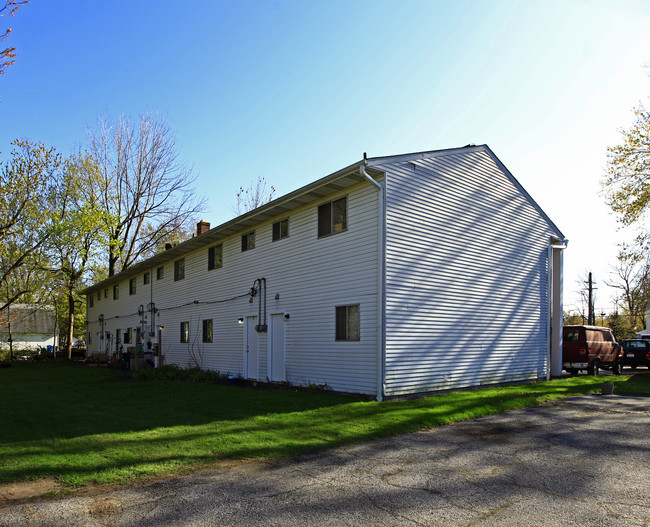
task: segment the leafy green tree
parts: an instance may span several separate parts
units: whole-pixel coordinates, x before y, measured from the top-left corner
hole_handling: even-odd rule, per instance
[[[107,245],[107,225],[111,225],[111,220],[100,199],[95,193],[101,178],[100,170],[93,158],[86,154],[75,154],[66,159],[56,189],[51,193],[49,206],[52,212],[51,225],[51,237],[48,245],[52,273],[67,304],[62,311],[68,314],[64,326],[66,332],[65,339],[67,357],[71,358],[71,348],[74,340],[75,316],[83,301],[76,293],[99,254]]]
[[[14,141],[11,160],[0,167],[0,312],[18,300],[36,296],[33,283],[42,279],[43,263],[48,242],[51,236],[51,218],[49,206],[49,199],[56,185],[57,174],[61,165],[61,156],[52,148],[47,148],[41,143],[31,143],[27,141]]]
[[[614,212],[618,214],[619,221],[625,225],[638,225],[644,218],[650,206],[650,112],[641,105],[634,110],[635,120],[632,126],[627,130],[622,130],[622,140],[621,144],[608,148],[607,174],[602,183],[607,203]],[[641,252],[648,248],[648,231],[642,226],[641,232],[637,240],[636,249]]]

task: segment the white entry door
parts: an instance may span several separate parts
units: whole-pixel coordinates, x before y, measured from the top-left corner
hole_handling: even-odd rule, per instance
[[[285,325],[284,314],[271,314],[270,356],[269,360],[270,372],[270,381],[282,382],[286,380],[285,361]]]
[[[245,368],[245,377],[251,379],[258,379],[258,334],[255,328],[257,321],[257,316],[250,316],[245,318],[245,333],[244,352],[245,356],[244,360]]]

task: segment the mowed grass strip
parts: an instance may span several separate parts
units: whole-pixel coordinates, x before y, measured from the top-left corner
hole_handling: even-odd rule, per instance
[[[561,397],[600,390],[604,380],[614,382],[616,392],[650,394],[650,374],[604,378],[583,376],[524,385],[443,394],[419,399],[381,402],[365,401],[330,393],[316,393],[170,381],[127,381],[118,379],[111,370],[60,363],[36,363],[0,368],[0,483],[52,477],[70,488],[91,483],[127,482],[154,476],[181,473],[216,464],[225,459],[259,459],[283,457],[388,436],[524,407]]]

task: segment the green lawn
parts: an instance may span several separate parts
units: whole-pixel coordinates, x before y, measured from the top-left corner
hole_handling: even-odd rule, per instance
[[[174,381],[122,381],[110,370],[63,363],[33,363],[0,369],[0,482],[20,481],[51,477],[68,487],[82,486],[87,483],[125,482],[157,475],[173,474],[215,464],[224,459],[266,458],[286,456],[382,437],[532,405],[548,400],[575,394],[599,391],[604,380],[615,382],[615,392],[650,394],[650,375],[646,373],[633,376],[597,377],[582,376],[533,384],[453,393],[406,401],[370,402],[329,393],[300,392]]]

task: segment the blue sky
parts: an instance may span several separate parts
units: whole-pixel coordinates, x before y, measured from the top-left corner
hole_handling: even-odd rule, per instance
[[[99,115],[116,118],[122,112],[135,118],[142,110],[163,114],[175,132],[182,158],[195,169],[198,190],[210,199],[204,216],[213,226],[231,218],[236,189],[263,175],[281,195],[361,159],[364,152],[376,156],[487,143],[571,241],[565,257],[565,303],[568,310],[577,303],[576,280],[590,268],[599,283],[599,309],[612,307],[612,294],[603,284],[616,257],[616,243],[633,235],[619,230],[598,192],[604,170],[606,147],[619,141],[618,129],[632,123],[632,107],[650,96],[650,3],[642,1],[297,1],[111,1],[33,0],[12,19],[0,18],[0,28],[12,25],[13,33],[7,43],[18,48],[16,62],[0,80],[0,150],[6,160],[13,138],[37,139],[66,153],[85,142],[87,127],[95,126]]]

